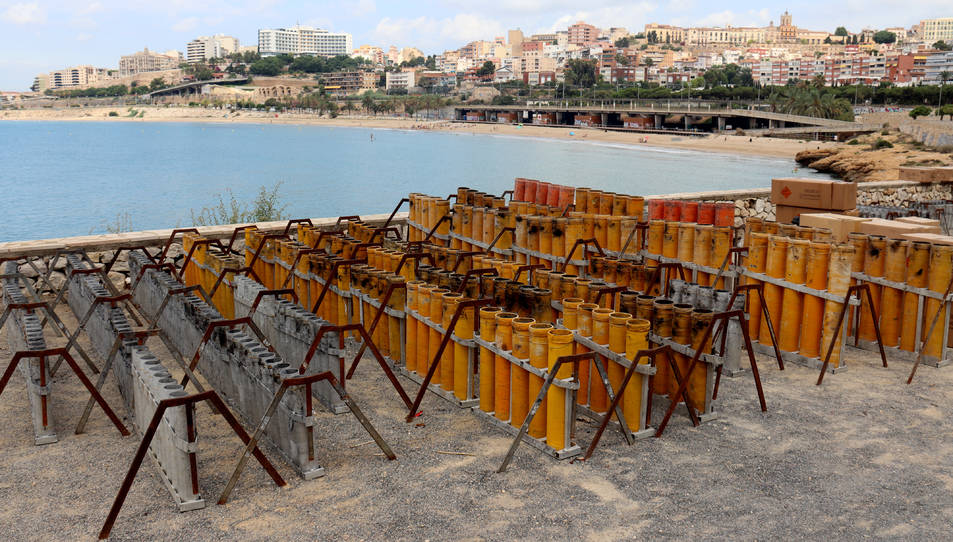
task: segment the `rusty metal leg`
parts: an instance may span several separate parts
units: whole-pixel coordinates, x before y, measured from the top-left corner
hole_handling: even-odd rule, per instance
[[[587,461],[593,453],[610,421],[610,416],[605,415],[602,420],[598,429],[594,435],[586,452],[581,461]],[[629,383],[632,376],[635,372],[636,368],[636,360],[627,371],[621,384],[617,395],[613,399],[611,403],[609,412],[615,411],[618,407],[621,398]]]
[[[692,359],[687,372],[683,378],[677,364],[671,356],[666,355],[671,369],[678,386],[675,396],[671,399],[670,404],[656,432],[655,437],[658,438],[662,435],[679,402],[678,398],[681,397],[684,402],[690,418],[694,426],[698,426],[700,422],[695,411],[696,409],[687,392],[687,387],[691,373],[693,372],[699,360],[700,351],[696,351],[696,355]],[[702,342],[704,344],[707,340],[707,335]]]
[[[107,416],[112,422],[123,436],[128,436],[130,433],[122,423],[114,412],[99,392],[88,379],[72,358],[68,351],[63,351],[63,358],[103,410]]]
[[[87,311],[84,315],[76,329],[70,336],[68,341],[64,349],[67,352],[75,345],[80,333],[84,330],[87,324],[95,310],[98,304],[98,302],[94,300]],[[51,376],[54,376],[63,360],[64,356],[59,356],[55,362],[50,371]],[[87,360],[88,365],[95,375],[101,371],[93,364],[91,360]]]
[[[849,306],[849,302],[851,295],[848,293],[843,303],[834,332],[831,337],[831,341],[826,354],[824,360],[816,385],[820,387],[830,362],[831,355],[838,340],[845,316]]]
[[[351,411],[389,460],[396,460],[396,455],[380,434],[376,430],[357,405],[340,384],[332,375],[329,375],[328,381],[347,405]]]
[[[884,368],[888,367],[886,353],[882,342],[881,329],[880,331],[879,318],[873,300],[869,284],[865,283],[861,286],[866,294],[867,299],[870,306],[871,316],[873,320],[873,325],[879,350],[882,360],[882,364]]]
[[[96,384],[95,386],[97,390],[101,390],[111,369],[123,339],[123,334],[117,336],[112,345]],[[75,434],[80,434],[84,432],[95,401],[94,397],[90,397],[84,409],[84,411],[75,429]]]
[[[608,410],[603,417],[610,420],[612,412],[615,412],[618,421],[620,425],[621,431],[628,445],[633,445],[633,438],[627,428],[627,424],[623,415],[622,410],[615,398],[622,396],[621,391],[614,393],[608,378],[607,372],[602,363],[600,356],[595,356],[593,360],[607,393],[607,396],[615,408]]]
[[[742,325],[742,332],[748,354],[752,375],[755,383],[760,405],[762,412],[767,411],[767,407],[759,371],[749,334],[747,327]],[[740,320],[743,319],[743,315],[739,315]]]
[[[544,381],[539,393],[524,421],[517,435],[507,453],[501,465],[496,472],[500,473],[505,472],[529,427],[533,419],[541,405],[555,377],[555,371],[549,373]]]
[[[784,370],[784,365],[778,345],[777,336],[774,329],[773,323],[764,298],[763,284],[760,286],[758,298],[759,298],[762,310],[762,317],[766,322],[769,333],[778,364],[779,370]],[[742,327],[746,327],[744,321],[741,322]],[[725,333],[727,333],[727,323],[725,329]],[[728,310],[732,309],[729,305]]]
[[[218,408],[222,415],[234,431],[246,446],[250,441],[250,437],[225,404],[215,391],[210,391],[206,392],[208,395],[208,400]],[[264,454],[256,447],[252,452],[254,456],[259,463],[269,475],[277,486],[282,487],[288,485]]]
[[[397,379],[390,367],[365,329],[359,325],[358,330],[363,337],[365,342],[371,350],[373,355],[389,380],[394,387],[405,404],[409,408],[413,408],[415,403],[411,400]],[[424,390],[425,386],[420,389]]]

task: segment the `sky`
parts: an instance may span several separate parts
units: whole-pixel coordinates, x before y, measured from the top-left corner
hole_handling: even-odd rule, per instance
[[[27,90],[36,74],[83,63],[116,68],[120,56],[144,49],[185,51],[186,43],[198,36],[222,33],[237,37],[243,45],[257,45],[257,30],[301,24],[352,33],[355,47],[365,44],[381,46],[416,46],[429,55],[460,47],[471,41],[505,35],[506,29],[521,28],[526,34],[562,30],[579,19],[604,28],[622,26],[635,33],[651,22],[686,26],[763,25],[777,21],[784,10],[792,11],[795,26],[831,31],[842,24],[852,31],[893,26],[908,27],[926,18],[953,16],[952,0],[861,0],[778,2],[774,0],[713,2],[702,0],[676,0],[668,2],[649,0],[433,0],[412,1],[380,0],[309,1],[269,0],[0,0],[0,90]]]

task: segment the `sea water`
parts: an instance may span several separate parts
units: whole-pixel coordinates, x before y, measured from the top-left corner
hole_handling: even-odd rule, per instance
[[[574,140],[558,140],[447,132],[285,125],[146,122],[61,122],[15,121],[0,123],[0,185],[3,191],[4,228],[0,229],[0,241],[37,239],[102,233],[117,226],[139,230],[191,226],[193,213],[229,198],[227,189],[241,202],[252,202],[262,186],[270,189],[280,182],[279,194],[289,218],[389,213],[410,191],[445,196],[461,185],[497,194],[512,188],[515,176],[631,194],[651,194],[764,187],[776,176],[827,177],[807,169],[799,169],[793,160]]]

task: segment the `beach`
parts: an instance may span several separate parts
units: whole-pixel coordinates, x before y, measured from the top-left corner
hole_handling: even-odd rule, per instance
[[[838,143],[732,135],[687,136],[618,132],[592,128],[477,123],[471,124],[403,118],[343,115],[333,119],[305,113],[272,113],[261,111],[241,111],[236,113],[226,110],[184,107],[133,106],[142,116],[131,117],[128,106],[75,108],[7,110],[0,112],[0,120],[96,121],[117,122],[198,122],[278,124],[373,128],[403,130],[429,130],[459,133],[586,141],[611,144],[653,146],[709,152],[750,155],[793,159],[799,151],[838,148]],[[119,116],[109,116],[109,112],[116,112]]]

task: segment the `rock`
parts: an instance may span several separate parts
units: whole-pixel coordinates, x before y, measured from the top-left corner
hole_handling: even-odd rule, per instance
[[[755,201],[755,211],[759,214],[764,212],[765,208],[765,201],[761,199],[759,199]]]
[[[127,282],[127,277],[122,273],[114,271],[110,271],[106,277],[112,282],[116,289],[120,291],[124,290]]]
[[[65,274],[59,271],[54,271],[49,278],[49,282],[55,290],[53,293],[55,293],[62,289],[66,282],[66,278]],[[45,291],[50,291],[45,283],[41,283]]]
[[[18,272],[26,278],[29,279],[35,279],[41,274],[45,274],[46,270],[46,265],[41,261],[37,261],[33,263],[36,266],[37,270],[27,264],[21,264],[18,268]],[[39,270],[39,273],[36,271]]]
[[[116,272],[127,274],[129,273],[129,269],[128,262],[125,257],[122,257],[112,266],[111,271]]]

